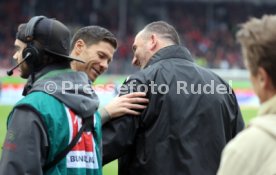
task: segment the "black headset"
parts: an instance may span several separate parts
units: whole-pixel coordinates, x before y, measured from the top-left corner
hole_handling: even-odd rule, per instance
[[[31,18],[29,22],[26,24],[25,35],[27,41],[27,45],[24,49],[22,53],[23,58],[29,57],[26,61],[27,64],[32,66],[32,65],[36,66],[39,61],[39,59],[42,53],[41,54],[42,50],[40,45],[39,47],[39,43],[33,41],[34,37],[34,33],[35,27],[38,23],[40,21],[45,18],[47,17],[43,16],[34,16],[36,17]]]

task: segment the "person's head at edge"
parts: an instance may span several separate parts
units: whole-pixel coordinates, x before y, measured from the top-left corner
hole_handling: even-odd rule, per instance
[[[151,58],[156,52],[165,47],[172,45],[180,45],[181,43],[179,36],[177,32],[174,27],[167,23],[163,21],[157,21],[149,24],[144,27],[136,36],[132,47],[134,55],[132,62],[132,64],[139,67],[143,69],[147,64]]]
[[[31,39],[27,36],[26,31],[28,27],[28,23],[21,24],[18,26],[18,30],[16,34],[16,39],[14,43],[15,48],[15,52],[13,56],[17,63],[21,62],[24,56],[23,57],[24,48],[26,52],[26,47],[30,46],[35,48],[37,54],[32,53],[30,57],[19,67],[20,75],[23,78],[28,78],[30,74],[38,72],[45,67],[53,64],[57,64],[62,65],[65,67],[70,67],[70,59],[68,56],[69,52],[70,40],[70,32],[68,28],[64,24],[57,20],[48,18],[43,16],[41,19],[36,22],[33,28],[33,34]],[[36,18],[36,16],[29,20],[29,22],[34,18]],[[33,49],[30,50],[33,51]]]
[[[276,42],[276,29],[275,31],[276,23],[276,16],[270,16],[264,15],[261,19],[253,18],[247,22],[243,24],[241,28],[238,32],[236,36],[238,41],[241,45],[243,58],[246,66],[249,70],[250,76],[251,81],[255,92],[259,98],[261,103],[262,103],[268,100],[276,94],[276,72],[275,74],[276,66],[276,48],[275,50]]]
[[[109,64],[112,60],[115,51],[117,47],[117,42],[115,36],[108,30],[102,27],[96,26],[88,26],[80,29],[75,33],[71,41],[70,56],[80,59],[86,63],[84,64],[73,61],[71,64],[72,69],[85,72],[88,76],[90,80],[95,81],[98,76],[105,72],[108,68]]]

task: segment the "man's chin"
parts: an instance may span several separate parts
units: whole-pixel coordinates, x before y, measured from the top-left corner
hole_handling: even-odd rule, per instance
[[[28,79],[29,76],[23,75],[21,73],[20,77],[24,79]]]
[[[20,77],[24,79],[28,79],[30,75],[31,74],[20,72]]]
[[[89,75],[89,79],[94,82],[95,81],[97,77],[93,75]]]

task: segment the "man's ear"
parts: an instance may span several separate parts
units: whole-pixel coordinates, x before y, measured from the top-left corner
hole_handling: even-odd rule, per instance
[[[85,43],[82,39],[78,39],[75,44],[74,47],[74,54],[77,56],[79,56],[83,51],[85,47]]]
[[[149,46],[150,44],[150,50],[153,51],[156,49],[158,43],[157,40],[157,35],[155,34],[151,34],[150,37]]]
[[[257,75],[258,73],[258,82],[260,83],[260,87],[265,90],[267,90],[273,87],[273,84],[271,79],[269,75],[266,70],[262,67],[259,67],[258,70]]]

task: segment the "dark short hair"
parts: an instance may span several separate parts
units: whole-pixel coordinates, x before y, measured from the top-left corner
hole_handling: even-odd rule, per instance
[[[93,44],[95,44],[101,41],[103,41],[109,43],[116,49],[117,47],[117,42],[115,36],[108,30],[102,27],[98,26],[88,26],[80,29],[75,33],[71,41],[70,47],[70,51],[72,51],[77,40],[82,39],[85,43],[85,44],[89,46]]]
[[[166,22],[162,21],[156,21],[151,23],[146,26],[145,25],[144,31],[149,32],[151,32],[156,33],[162,37],[171,41],[175,44],[180,45],[181,43],[179,36],[177,32],[174,27]]]

